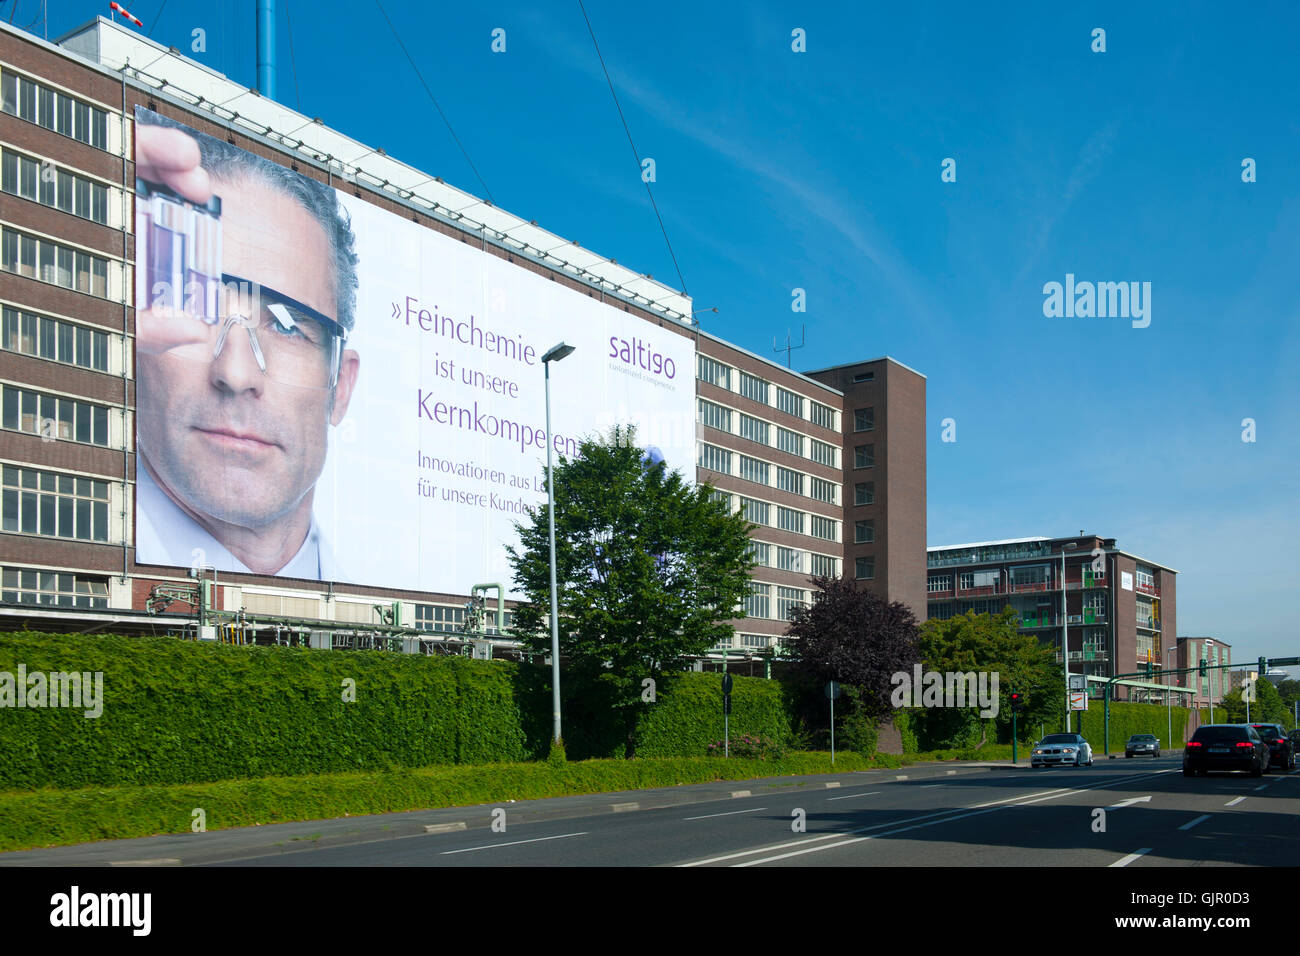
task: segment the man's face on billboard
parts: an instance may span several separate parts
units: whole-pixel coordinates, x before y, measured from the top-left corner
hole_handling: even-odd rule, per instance
[[[329,423],[337,425],[346,413],[359,364],[355,351],[344,350],[335,389],[287,384],[290,380],[327,382],[330,360],[328,339],[315,349],[298,349],[295,361],[304,366],[300,377],[265,373],[255,354],[250,330],[239,322],[228,325],[218,356],[211,347],[175,349],[155,354],[139,353],[138,402],[140,449],[166,491],[207,526],[215,521],[260,533],[307,502],[325,461]],[[338,317],[331,246],[323,228],[297,201],[254,177],[232,182],[213,179],[213,191],[222,198],[223,272],[276,291],[328,317]],[[272,362],[287,351],[259,329],[259,350]],[[184,316],[168,321],[197,322]]]

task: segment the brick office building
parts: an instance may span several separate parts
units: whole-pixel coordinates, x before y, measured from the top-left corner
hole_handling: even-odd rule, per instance
[[[742,655],[774,644],[792,604],[810,599],[809,575],[850,573],[918,609],[925,536],[923,378],[888,359],[801,375],[700,330],[687,297],[342,135],[102,17],[53,44],[0,24],[0,186],[0,260],[3,522],[0,532],[0,626],[154,629],[193,620],[195,609],[183,597],[195,584],[187,568],[139,565],[134,552],[135,459],[133,110],[143,106],[467,243],[694,341],[697,355],[697,476],[756,522],[754,590],[729,651]],[[467,596],[225,573],[209,584],[211,610],[261,641],[294,625],[323,633],[357,633],[384,621],[392,633],[460,633]],[[844,527],[863,519],[873,531],[868,539],[846,544]],[[874,427],[874,461],[850,457]],[[876,423],[854,429],[860,393]],[[876,482],[866,501],[855,489]]]
[[[1149,662],[1156,670],[1149,681],[1129,681],[1135,696],[1146,696],[1140,685],[1160,683],[1159,671],[1176,667],[1176,571],[1119,549],[1115,539],[1083,534],[1070,538],[1037,537],[929,548],[927,586],[930,617],[946,619],[971,611],[996,613],[1011,605],[1019,614],[1022,630],[1055,647],[1058,662],[1063,662],[1062,646],[1068,631],[1069,672],[1099,678],[1136,673]],[[1063,620],[1061,601],[1063,587],[1066,603]]]

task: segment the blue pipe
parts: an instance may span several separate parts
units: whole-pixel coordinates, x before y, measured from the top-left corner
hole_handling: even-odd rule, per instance
[[[271,99],[276,99],[275,80],[275,42],[274,37],[275,15],[275,0],[257,0],[257,88],[262,95]]]

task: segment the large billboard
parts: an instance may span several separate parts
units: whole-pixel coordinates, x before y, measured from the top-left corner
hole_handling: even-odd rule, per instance
[[[518,540],[513,525],[545,498],[546,425],[543,354],[562,341],[575,350],[550,366],[552,448],[571,457],[582,438],[604,433],[614,424],[634,424],[648,455],[691,477],[694,472],[694,348],[691,340],[483,251],[148,111],[136,109],[137,562],[461,594],[479,582],[513,586],[505,548]]]

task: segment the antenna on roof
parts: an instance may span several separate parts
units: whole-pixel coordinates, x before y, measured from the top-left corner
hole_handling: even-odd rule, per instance
[[[804,347],[806,343],[805,327],[801,325],[801,342],[797,345],[792,344],[790,333],[787,331],[786,344],[783,346],[779,345],[777,339],[774,338],[774,352],[778,353],[784,350],[787,354],[787,366],[792,368],[792,363],[791,354],[793,350]]]

